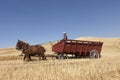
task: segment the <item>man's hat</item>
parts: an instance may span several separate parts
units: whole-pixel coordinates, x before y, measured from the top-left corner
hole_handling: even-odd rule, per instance
[[[67,32],[62,32],[65,33]]]

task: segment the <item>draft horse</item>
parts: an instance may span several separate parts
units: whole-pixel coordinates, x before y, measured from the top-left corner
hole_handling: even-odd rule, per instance
[[[22,53],[25,54],[23,60],[27,59],[27,61],[31,61],[31,59],[32,61],[31,56],[35,56],[38,55],[39,59],[40,61],[42,56],[42,60],[46,60],[46,58],[45,54],[44,54],[46,50],[44,49],[45,48],[40,45],[30,45],[27,43],[23,41],[19,40],[18,41],[16,45],[16,49],[18,50],[22,50]]]

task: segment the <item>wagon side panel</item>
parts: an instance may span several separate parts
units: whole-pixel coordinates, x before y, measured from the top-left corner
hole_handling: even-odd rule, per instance
[[[92,43],[89,47],[88,52],[92,51],[93,50],[97,50],[99,54],[101,53],[102,45],[104,43]]]
[[[68,40],[65,42],[64,49],[64,53],[69,54],[69,53],[73,53],[75,49],[75,45],[76,44],[72,43],[72,40]]]
[[[76,51],[77,53],[81,53],[82,51],[82,43],[78,43],[76,44],[77,48],[76,46]]]
[[[84,55],[82,56],[86,55],[89,55],[92,50],[94,50],[98,51],[99,55],[101,52],[101,51],[103,43],[101,42],[86,41],[71,40],[61,40],[61,41],[54,45],[53,44],[52,50],[53,52],[60,53],[70,54],[74,54],[77,55],[75,54],[80,55]]]
[[[70,50],[70,53],[76,53],[76,43],[71,42],[71,46],[69,50]]]
[[[64,51],[62,52],[66,53],[70,53],[71,43],[65,43],[64,47]]]
[[[76,52],[80,54],[82,53],[82,54],[86,52],[86,44],[83,43],[85,42],[80,41],[82,42],[77,43],[77,47]]]
[[[52,46],[52,51],[58,53],[62,53],[64,49],[64,41],[61,41]]]

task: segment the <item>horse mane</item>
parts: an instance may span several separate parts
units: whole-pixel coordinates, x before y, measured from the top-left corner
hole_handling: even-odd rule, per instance
[[[29,47],[30,46],[29,43],[27,43],[21,40],[17,40],[24,45],[23,49],[25,49]]]
[[[29,44],[28,45],[30,44],[25,42],[26,41],[19,40],[17,41],[21,42],[25,44]]]

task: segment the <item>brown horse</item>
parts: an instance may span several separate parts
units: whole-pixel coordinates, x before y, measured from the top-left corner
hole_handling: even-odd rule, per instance
[[[42,60],[46,60],[46,57],[44,53],[45,53],[45,51],[44,47],[43,47],[39,45],[33,45],[31,46],[27,43],[20,40],[19,39],[16,45],[16,49],[18,50],[22,50],[22,53],[26,55],[24,55],[24,59],[23,59],[24,61],[26,57],[27,59],[27,61],[31,61],[31,56],[35,56],[38,55],[39,59],[40,60],[42,56]]]

